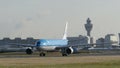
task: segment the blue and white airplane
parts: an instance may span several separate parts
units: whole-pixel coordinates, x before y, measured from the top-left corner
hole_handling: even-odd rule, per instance
[[[68,45],[67,32],[68,26],[68,22],[67,22],[65,27],[65,31],[62,39],[40,39],[34,44],[36,45],[26,44],[15,44],[17,45],[27,47],[26,50],[26,54],[32,54],[34,50],[35,47],[36,49],[36,50],[40,52],[40,56],[45,56],[46,54],[46,52],[50,52],[53,51],[51,52],[56,51],[54,52],[58,51],[62,53],[62,56],[68,56],[69,54],[78,53],[79,52],[79,48],[78,48],[74,46],[86,45],[92,45],[90,46],[96,45],[96,43],[90,44],[76,44],[73,46],[74,45]],[[92,47],[87,47],[87,51],[88,50]],[[104,43],[107,44],[111,44],[109,43]],[[115,42],[110,42],[113,43]]]
[[[62,39],[40,39],[36,42],[35,46],[33,46],[34,47],[40,52],[40,56],[45,56],[46,54],[46,52],[55,51],[60,51],[62,54],[62,56],[66,56],[75,52],[77,50],[71,46],[68,45],[67,33],[68,23],[67,21],[66,24],[64,35]],[[32,54],[33,52],[32,48],[27,48],[26,51],[27,54]],[[27,44],[26,47],[28,46]],[[33,47],[31,46],[29,46],[31,47]]]

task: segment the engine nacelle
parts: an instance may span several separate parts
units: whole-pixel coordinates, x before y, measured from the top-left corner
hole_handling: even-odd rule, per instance
[[[32,54],[33,52],[33,50],[29,48],[26,49],[26,54]]]
[[[78,49],[77,48],[69,47],[70,48],[66,48],[65,51],[67,54],[71,54],[78,53]]]

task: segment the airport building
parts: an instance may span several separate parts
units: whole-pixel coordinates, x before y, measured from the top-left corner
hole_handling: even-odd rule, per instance
[[[119,46],[118,41],[118,39],[116,35],[114,34],[107,34],[105,37],[105,41],[104,39],[105,43],[105,47],[114,47],[112,48],[117,47]]]
[[[120,46],[120,33],[118,33],[119,38],[119,42],[118,42]]]
[[[7,37],[0,40],[0,46],[3,46],[16,43],[21,44],[35,44],[35,42],[39,39],[34,39],[30,37],[26,39],[22,39],[18,37],[14,39],[11,39]]]
[[[100,38],[96,40],[97,46],[96,44],[96,48],[105,48],[104,43],[105,38],[104,40],[104,38]]]
[[[84,36],[80,35],[77,37],[68,37],[69,43],[69,45],[81,45],[79,47],[81,48],[88,47],[87,43],[88,45],[90,42],[90,38],[88,36]]]
[[[119,47],[118,40],[117,36],[114,34],[109,34],[105,35],[105,38],[100,38],[97,40],[96,41],[97,45],[95,46],[98,48],[114,48]]]

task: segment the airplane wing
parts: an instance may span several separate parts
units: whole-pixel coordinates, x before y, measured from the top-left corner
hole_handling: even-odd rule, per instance
[[[76,47],[81,46],[85,46],[85,48],[90,48],[94,46],[95,45],[100,45],[111,44],[118,43],[116,42],[111,42],[109,43],[98,43],[86,44],[71,44],[73,45],[69,44],[67,45],[69,46],[66,46],[56,47],[57,50],[70,47]]]
[[[102,43],[97,43],[85,44],[77,44],[71,45],[71,44],[67,46],[84,46],[82,45],[88,46],[99,45],[112,44],[119,43],[117,42],[111,42],[107,43],[109,42],[106,42]]]
[[[33,44],[25,44],[13,43],[9,43],[9,45],[13,45],[25,47],[37,47]]]

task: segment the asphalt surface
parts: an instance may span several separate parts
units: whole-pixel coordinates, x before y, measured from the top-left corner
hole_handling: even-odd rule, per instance
[[[32,54],[33,55],[28,55],[24,53],[21,53],[17,52],[15,53],[0,53],[0,58],[27,58],[36,57],[40,57],[39,54],[40,53]],[[76,57],[79,56],[77,57],[88,56],[120,56],[120,53],[79,53],[77,54],[71,54],[67,56],[63,56],[66,57]],[[44,57],[64,57],[60,54],[62,53],[46,53],[46,56]]]

